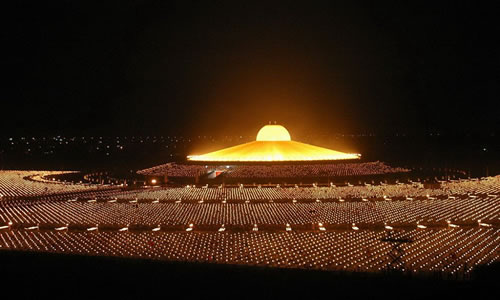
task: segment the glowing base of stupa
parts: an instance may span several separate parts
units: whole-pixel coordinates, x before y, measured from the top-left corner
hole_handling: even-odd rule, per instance
[[[287,161],[309,161],[332,160],[360,159],[360,155],[356,154],[349,154],[311,145],[293,141],[271,141],[267,142],[261,141],[254,141],[202,155],[196,155],[188,156],[188,160],[195,161],[202,161],[213,162],[217,161],[224,162],[252,162]]]
[[[266,125],[259,131],[256,141],[243,144],[231,147],[201,155],[192,155],[188,156],[188,160],[192,161],[207,162],[270,162],[275,161],[279,162],[288,161],[316,161],[339,160],[359,159],[361,154],[355,154],[345,153],[303,143],[292,141],[288,132],[283,126],[277,125]]]

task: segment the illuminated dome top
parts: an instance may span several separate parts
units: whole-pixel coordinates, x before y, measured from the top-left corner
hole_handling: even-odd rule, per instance
[[[341,160],[360,159],[360,154],[349,153],[345,153],[333,150],[291,140],[291,136],[286,128],[280,125],[266,125],[259,130],[255,141],[250,142],[199,155],[190,155],[186,158],[191,161],[210,162],[253,162],[294,161],[322,161]]]
[[[291,137],[287,129],[284,127],[280,125],[266,125],[260,129],[257,135],[256,140],[257,141],[291,141]]]

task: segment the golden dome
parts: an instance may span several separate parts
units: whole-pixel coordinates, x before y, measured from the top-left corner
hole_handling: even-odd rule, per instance
[[[191,161],[218,162],[259,162],[282,161],[319,161],[340,160],[359,159],[361,154],[346,153],[303,143],[292,141],[289,133],[287,129],[280,125],[266,125],[259,130],[255,141],[238,145],[212,152],[200,155],[191,155],[186,158]]]
[[[257,135],[256,140],[257,141],[291,141],[291,137],[287,129],[284,127],[280,125],[266,125],[260,129]]]

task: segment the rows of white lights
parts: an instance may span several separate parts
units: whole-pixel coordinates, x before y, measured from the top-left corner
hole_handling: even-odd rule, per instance
[[[0,200],[10,197],[23,197],[38,196],[60,194],[67,194],[73,192],[87,192],[102,189],[102,186],[81,183],[61,182],[57,181],[53,176],[50,180],[46,178],[48,176],[75,173],[71,171],[8,171],[2,170],[0,173]]]
[[[440,189],[425,189],[421,183],[366,185],[362,186],[294,187],[221,187],[146,188],[134,191],[104,190],[68,183],[53,183],[46,180],[40,172],[2,171],[0,178],[0,192],[10,195],[0,201],[0,249],[9,249],[135,257],[155,259],[269,266],[279,267],[376,272],[388,267],[388,254],[394,246],[383,240],[386,236],[406,238],[411,242],[401,244],[403,263],[395,267],[419,274],[438,272],[447,276],[465,276],[479,264],[489,264],[499,261],[500,234],[500,176],[481,179],[442,182]]]
[[[78,232],[32,231],[15,230],[8,232],[0,232],[0,248],[110,256],[120,256],[167,260],[267,266],[291,268],[313,268],[331,270],[377,272],[386,268],[390,260],[387,256],[393,246],[383,240],[387,233],[363,230],[357,231],[320,232],[225,232],[209,233],[205,232],[181,233],[147,232],[134,233],[104,232]],[[456,228],[454,229],[410,230],[397,234],[413,242],[404,244],[400,268],[409,272],[426,274],[438,272],[447,276],[467,274],[479,264],[490,264],[499,260],[500,230],[491,228],[469,229]]]
[[[147,226],[194,224],[209,225],[227,224],[236,225],[262,224],[275,225],[283,224],[306,225],[319,223],[332,224],[388,224],[395,226],[455,223],[456,227],[460,224],[497,222],[500,211],[500,196],[488,196],[484,197],[474,197],[439,199],[433,199],[421,201],[397,201],[353,202],[269,203],[160,203],[155,201],[148,203],[138,203],[134,200],[124,203],[118,203],[114,200],[99,202],[95,199],[80,201],[73,200],[61,201],[34,202],[28,205],[20,200],[0,203],[0,225],[10,222],[17,224],[107,224],[113,225],[140,224]]]
[[[274,166],[258,165],[220,166],[188,165],[169,163],[156,166],[138,171],[138,174],[154,176],[189,177],[194,177],[208,173],[215,170],[227,171],[226,176],[232,178],[273,178],[316,177],[353,176],[383,174],[406,172],[411,171],[408,169],[388,166],[382,162],[377,161],[373,162],[355,163],[317,164],[295,165],[272,165]]]
[[[423,184],[419,182],[392,184],[381,183],[376,185],[367,183],[361,186],[349,184],[345,186],[336,186],[332,184],[328,187],[305,187],[285,188],[278,185],[272,188],[266,188],[259,186],[242,186],[238,188],[218,186],[214,188],[206,186],[197,187],[189,186],[182,188],[149,188],[132,191],[120,192],[119,186],[109,186],[78,184],[45,180],[43,176],[61,174],[65,172],[37,171],[0,171],[0,201],[9,198],[20,198],[30,196],[45,197],[59,194],[63,195],[77,192],[88,193],[87,197],[94,193],[99,194],[103,190],[116,189],[115,197],[123,199],[194,200],[291,200],[312,199],[325,200],[349,198],[357,198],[361,199],[380,198],[389,199],[399,197],[411,198],[418,197],[436,197],[441,195],[454,196],[461,194],[500,194],[500,176],[484,178],[480,180],[462,180],[441,182],[441,187],[437,189],[425,188]]]
[[[500,175],[487,180],[475,181],[442,182],[440,189],[426,188],[421,183],[401,184],[383,184],[377,185],[367,184],[363,186],[348,185],[339,187],[332,185],[328,187],[298,187],[287,188],[277,185],[272,188],[264,188],[260,186],[248,187],[242,185],[238,188],[229,188],[221,186],[213,188],[207,186],[197,187],[187,186],[183,188],[163,188],[143,189],[130,192],[117,193],[117,197],[123,199],[137,199],[182,200],[286,200],[314,199],[325,200],[344,198],[357,198],[361,199],[378,198],[391,198],[398,197],[409,198],[420,197],[455,196],[463,194],[500,194]]]

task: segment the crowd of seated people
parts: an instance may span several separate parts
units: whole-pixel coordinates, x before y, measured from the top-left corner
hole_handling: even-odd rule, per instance
[[[102,187],[99,185],[93,185],[81,183],[62,182],[58,181],[54,178],[51,180],[44,178],[47,176],[69,173],[71,172],[57,171],[12,171],[0,171],[0,199],[4,200],[10,198],[14,198],[46,195],[55,194],[65,194],[75,192],[96,190]]]
[[[140,169],[137,173],[142,175],[157,176],[183,177],[194,177],[199,176],[204,174],[207,170],[205,166],[197,165],[185,165],[173,163],[168,163],[141,170]]]
[[[227,203],[219,202],[215,203],[151,202],[143,203],[132,200],[123,203],[112,199],[101,201],[95,199],[72,199],[65,201],[35,202],[26,203],[21,200],[0,202],[0,224],[14,223],[18,226],[29,226],[33,224],[95,224],[121,226],[132,224],[173,226],[194,223],[200,225],[243,225],[262,224],[273,225],[280,229],[284,224],[303,225],[314,224],[321,222],[330,225],[366,224],[367,226],[389,224],[416,226],[418,222],[445,225],[447,221],[477,226],[480,219],[482,223],[497,222],[500,205],[500,195],[488,197],[468,197],[440,199],[390,201],[306,202],[291,202]]]
[[[421,182],[398,184],[374,184],[320,187],[316,186],[308,187],[221,187],[145,188],[130,190],[100,190],[92,186],[53,182],[37,172],[4,171],[0,177],[0,189],[15,191],[16,196],[0,202],[0,249],[17,249],[66,253],[136,257],[168,260],[195,261],[281,267],[376,272],[388,267],[387,255],[392,246],[382,240],[386,234],[399,232],[413,241],[404,245],[403,269],[415,273],[437,272],[452,276],[458,273],[467,274],[478,265],[499,261],[498,252],[500,245],[498,216],[500,212],[500,176],[474,179],[441,182],[439,188],[425,188]],[[403,197],[396,201],[391,197]],[[46,192],[45,185],[52,188]]]
[[[321,187],[317,186],[311,187],[296,186],[292,187],[281,187],[277,185],[273,187],[267,187],[253,186],[248,188],[232,187],[205,187],[172,187],[149,189],[144,189],[118,194],[116,196],[125,199],[135,199],[184,200],[239,200],[243,201],[250,200],[323,200],[345,198],[354,198],[361,199],[403,197],[407,198],[418,197],[425,197],[448,196],[473,193],[493,194],[500,193],[500,176],[478,180],[460,180],[441,183],[439,188],[424,187],[423,183],[417,182],[393,184],[376,184],[336,186]]]
[[[243,165],[233,166],[224,174],[229,178],[283,178],[306,177],[326,177],[349,176],[375,175],[406,172],[411,171],[408,169],[390,166],[378,161],[373,162],[359,163],[313,164],[275,165]],[[143,175],[157,176],[186,177],[195,177],[206,173],[217,168],[216,166],[209,166],[169,163],[138,171],[137,173]]]
[[[409,230],[398,235],[412,241],[403,245],[404,251],[400,261],[393,265],[387,256],[393,246],[383,240],[387,233],[376,231],[335,231],[315,233],[307,232],[219,232],[167,233],[163,232],[71,231],[26,231],[20,230],[0,231],[0,249],[11,249],[91,255],[130,257],[175,261],[264,266],[279,268],[300,268],[357,272],[378,272],[391,268],[397,268],[413,275],[432,276],[440,275],[446,278],[466,278],[475,267],[481,264],[488,265],[498,261],[499,235],[500,229],[473,228],[465,229],[450,229]]]
[[[245,165],[236,167],[227,173],[227,178],[285,178],[308,177],[328,177],[355,176],[374,175],[407,172],[411,170],[403,168],[389,166],[381,162],[377,161],[376,162],[354,163],[319,164],[307,164],[301,165],[297,164],[289,165]]]
[[[221,185],[214,187],[203,186],[142,188],[128,191],[123,191],[117,187],[105,187],[101,185],[79,184],[55,181],[46,178],[47,175],[61,174],[60,172],[40,171],[0,171],[0,197],[4,200],[9,198],[36,197],[47,199],[67,199],[66,195],[74,195],[83,198],[99,198],[114,197],[122,199],[155,199],[165,201],[174,200],[193,201],[206,201],[210,200],[221,201],[251,201],[256,200],[263,201],[283,200],[287,201],[314,200],[362,199],[369,200],[375,199],[382,200],[394,198],[401,198],[412,199],[418,197],[453,197],[457,195],[474,194],[500,194],[500,176],[477,179],[465,179],[440,182],[439,187],[424,187],[423,183],[417,182],[390,184],[373,184],[337,186],[308,186],[282,187],[278,185],[271,187],[252,186],[248,187],[225,187]],[[113,189],[113,192],[104,192],[108,189]]]
[[[456,194],[469,193],[494,194],[500,192],[500,176],[491,176],[493,177],[488,177],[468,179],[463,179],[447,181],[441,182],[441,188],[449,190]]]

